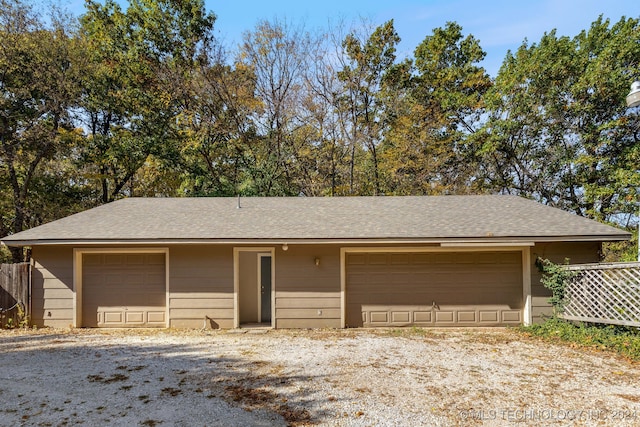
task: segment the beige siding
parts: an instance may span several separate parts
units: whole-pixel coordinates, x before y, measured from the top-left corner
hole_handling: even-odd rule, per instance
[[[560,242],[556,243],[538,243],[531,249],[531,259],[532,263],[531,270],[532,277],[531,281],[532,295],[532,316],[534,324],[542,321],[544,317],[553,314],[548,300],[551,295],[550,291],[543,286],[540,281],[541,275],[535,263],[538,257],[551,260],[556,263],[564,263],[565,259],[568,259],[570,264],[579,264],[596,262],[600,262],[601,244],[598,242]]]
[[[231,246],[220,246],[192,245],[190,246],[169,246],[170,269],[169,267],[170,278],[169,307],[170,326],[177,328],[200,328],[204,327],[223,328],[233,328],[233,250]]]
[[[278,247],[275,256],[276,273],[275,278],[275,286],[276,328],[340,328],[340,247],[332,245],[317,246],[301,245],[289,245],[289,249],[285,251]],[[315,264],[316,257],[319,261],[319,265]]]
[[[233,328],[233,265],[232,246],[173,246],[169,247],[170,277],[169,309],[170,327],[185,328],[200,328],[204,326],[218,328]],[[73,248],[38,246],[33,249],[34,266],[32,290],[33,324],[37,326],[68,327],[73,324]]]
[[[64,328],[72,326],[73,322],[73,248],[36,246],[33,250],[34,267],[32,275],[32,324],[39,327],[57,327]]]
[[[348,253],[346,259],[346,322],[348,327],[397,326],[415,325],[420,326],[487,326],[522,323],[523,296],[521,252],[509,252],[355,253]]]
[[[300,245],[290,244],[287,252],[277,246],[275,254],[275,328],[319,328],[340,326],[340,247],[336,245]],[[170,289],[168,297],[170,326],[178,328],[232,328],[234,313],[233,247],[212,245],[174,245],[169,247],[169,264]],[[368,309],[370,319],[399,324],[406,322],[421,323],[450,320],[460,324],[469,323],[474,319],[486,322],[518,322],[508,310],[496,314],[491,310],[467,310],[467,304],[498,302],[521,311],[522,293],[521,280],[517,286],[483,292],[466,282],[497,274],[515,275],[514,269],[488,262],[472,262],[465,258],[456,269],[458,291],[441,294],[437,303],[450,305],[452,314],[441,313],[438,320],[432,314],[430,296],[427,304],[418,303],[414,298],[406,306],[406,310],[391,309],[398,303],[405,304],[407,300],[398,300],[398,293],[384,286],[376,293],[374,283],[371,293],[381,295],[376,308]],[[38,246],[33,248],[32,320],[36,326],[69,327],[73,321],[73,248]],[[537,256],[561,262],[568,257],[572,263],[598,262],[600,243],[557,243],[537,244],[531,251],[532,263]],[[406,254],[390,254],[388,270],[380,272],[376,280],[381,283],[389,279],[401,282],[415,280],[421,273],[405,268]],[[534,321],[540,320],[540,313],[548,313],[548,292],[540,285],[538,269],[532,265],[532,309]],[[452,277],[443,271],[434,273],[435,281],[444,283]],[[443,253],[432,253],[434,259],[442,257]],[[464,271],[466,265],[473,265],[476,269]]]

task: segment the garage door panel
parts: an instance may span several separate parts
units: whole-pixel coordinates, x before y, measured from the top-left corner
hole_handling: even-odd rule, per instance
[[[416,324],[430,324],[432,321],[432,314],[433,316],[432,310],[417,310],[412,312],[413,316],[413,323]]]
[[[128,254],[126,257],[126,264],[127,266],[132,265],[140,265],[144,264],[145,260],[145,256],[142,254]]]
[[[165,272],[163,267],[162,271],[154,272],[156,271],[148,272],[147,272],[145,276],[145,280],[148,282],[157,283],[165,280]]]
[[[365,265],[366,263],[366,255],[364,254],[350,254],[347,258],[347,265]]]
[[[82,301],[83,318],[81,326],[94,327],[164,327],[166,323],[166,294],[164,253],[155,254],[134,253],[136,254],[83,254]],[[161,259],[162,263],[157,262]]]
[[[452,311],[440,310],[435,312],[435,323],[438,324],[450,324],[454,323],[454,321],[455,313]]]
[[[476,312],[474,311],[461,310],[456,313],[457,315],[457,322],[461,323],[462,322],[471,322],[475,323],[477,320],[476,316]]]
[[[411,253],[357,254],[356,263],[351,259],[354,254],[347,254],[346,267],[346,322],[348,327],[369,326],[404,326],[409,325],[432,326],[485,326],[521,323],[523,306],[521,252],[484,252],[478,253],[462,252],[458,253]],[[386,264],[380,262],[384,259]]]
[[[165,261],[165,254],[163,253],[153,253],[149,254],[146,254],[146,261],[147,265],[151,266],[152,265],[158,266],[160,268],[164,269]]]
[[[367,259],[367,264],[372,265],[386,265],[389,263],[388,260],[388,254],[382,253],[378,254],[368,254]]]
[[[84,254],[83,257],[83,265],[86,266],[90,266],[101,265],[102,263],[102,255],[98,254]]]
[[[429,254],[423,253],[412,253],[414,254],[410,254],[410,264],[415,265],[420,265],[430,263],[430,259]]]
[[[132,271],[127,273],[126,276],[126,282],[130,285],[137,286],[146,284],[145,283],[145,274],[143,271],[133,270]],[[121,274],[120,281],[125,281],[125,279]]]
[[[147,314],[147,323],[150,324],[157,324],[160,326],[164,326],[166,323],[166,312],[164,311],[148,311]]]
[[[391,254],[391,264],[394,265],[409,265],[410,263],[410,254],[406,254],[402,253],[404,254]]]
[[[486,264],[490,264],[492,267],[496,264],[501,262],[501,258],[497,256],[493,253],[478,253],[475,257],[475,262],[480,265],[476,268],[486,268]]]
[[[102,316],[97,317],[99,318],[103,317],[104,324],[110,325],[115,324],[119,324],[123,323],[123,311],[111,311],[110,309],[106,309],[103,311],[98,311]]]
[[[522,315],[521,311],[517,310],[512,310],[510,311],[503,311],[501,312],[502,318],[502,322],[505,323],[521,323],[522,321]]]
[[[384,311],[370,311],[369,313],[368,311],[368,316],[372,325],[381,325],[385,326],[389,324],[389,319],[388,312]]]
[[[400,323],[410,323],[411,321],[411,312],[409,311],[399,311],[395,310],[391,312],[391,322],[395,324]]]
[[[105,266],[106,265],[113,265],[120,266],[125,263],[124,262],[126,258],[125,255],[119,254],[107,254],[103,256]]]
[[[144,323],[145,314],[144,311],[126,311],[125,314],[125,322],[128,324],[135,323],[140,324]]]
[[[482,323],[498,323],[499,321],[499,313],[496,311],[492,310],[488,311],[484,310],[480,310],[479,313],[479,321]]]

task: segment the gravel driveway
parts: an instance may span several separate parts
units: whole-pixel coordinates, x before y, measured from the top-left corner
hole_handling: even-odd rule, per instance
[[[444,330],[408,330],[228,331],[76,330],[0,331],[0,424],[5,425],[108,425],[261,426],[296,425],[385,426],[496,425],[640,425],[640,366],[612,355],[543,343],[504,329]]]

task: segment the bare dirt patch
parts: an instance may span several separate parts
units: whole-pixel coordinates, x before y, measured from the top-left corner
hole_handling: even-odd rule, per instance
[[[209,426],[346,425],[635,425],[640,425],[640,366],[608,353],[594,352],[532,340],[506,329],[445,330],[389,329],[381,330],[221,331],[126,330],[53,330],[0,332],[0,418],[5,425],[205,425]]]

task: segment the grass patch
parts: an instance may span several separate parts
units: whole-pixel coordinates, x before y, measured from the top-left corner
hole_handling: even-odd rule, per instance
[[[632,328],[610,325],[576,324],[555,317],[549,319],[543,323],[529,326],[519,326],[518,330],[527,335],[541,338],[548,341],[571,343],[583,347],[614,352],[634,361],[640,361],[640,330]]]

